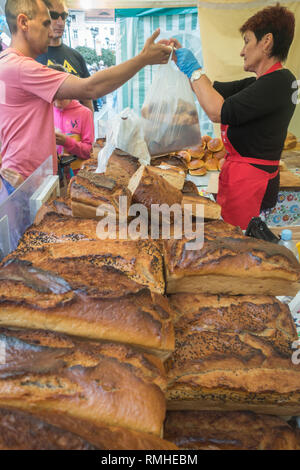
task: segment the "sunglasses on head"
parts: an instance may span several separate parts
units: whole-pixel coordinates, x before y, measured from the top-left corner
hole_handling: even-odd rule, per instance
[[[68,13],[66,12],[59,13],[55,11],[50,11],[50,15],[51,19],[56,20],[57,20],[60,16],[62,20],[65,21],[68,16]]]

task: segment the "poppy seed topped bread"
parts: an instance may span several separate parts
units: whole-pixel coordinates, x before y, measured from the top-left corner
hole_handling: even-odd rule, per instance
[[[159,359],[145,353],[141,353],[127,346],[111,343],[98,343],[87,341],[79,341],[68,336],[42,330],[13,330],[0,328],[0,337],[6,353],[6,362],[0,365],[0,406],[9,406],[36,414],[40,412],[63,413],[71,417],[85,420],[96,425],[120,426],[131,430],[149,433],[160,436],[165,415],[165,400],[164,395],[165,381],[163,365]]]
[[[261,296],[229,296],[179,294],[171,296],[170,301],[176,312],[175,336],[176,342],[175,351],[167,362],[169,384],[167,395],[169,409],[222,410],[249,410],[261,413],[285,415],[298,415],[300,411],[300,368],[292,362],[293,342],[297,340],[297,332],[288,307],[273,297]]]
[[[11,327],[32,328],[55,331],[89,339],[98,340],[114,341],[131,345],[155,354],[163,358],[167,357],[174,348],[173,316],[166,298],[158,294],[153,293],[126,278],[122,280],[122,273],[117,273],[113,277],[109,271],[103,273],[103,281],[105,285],[101,283],[94,296],[88,295],[81,289],[74,292],[66,281],[58,276],[34,267],[29,262],[14,260],[0,269],[0,324]]]
[[[295,295],[300,287],[300,265],[294,255],[286,248],[279,245],[245,236],[241,232],[239,228],[235,228],[221,221],[217,221],[204,224],[203,245],[195,249],[188,250],[186,244],[191,241],[186,238],[178,240],[164,240],[164,256],[166,273],[167,293],[188,292],[194,293],[198,292],[220,294],[232,294]]]
[[[97,221],[89,219],[78,219],[53,213],[46,213],[44,217],[40,217],[39,222],[29,227],[22,238],[16,251],[7,256],[4,262],[16,258],[29,261],[35,266],[57,274],[65,279],[75,288],[87,288],[90,292],[101,288],[101,284],[110,285],[105,280],[105,273],[109,277],[116,277],[116,273],[119,272],[133,282],[149,287],[151,291],[163,294],[165,290],[165,285],[163,271],[163,261],[160,244],[153,240],[129,240],[115,239],[98,240],[97,235]],[[124,282],[117,279],[117,285]]]

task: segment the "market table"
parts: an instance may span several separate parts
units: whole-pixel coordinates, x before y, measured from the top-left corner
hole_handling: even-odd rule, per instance
[[[277,226],[278,227],[300,225],[300,145],[298,144],[297,148],[291,150],[283,151],[282,156],[282,160],[284,163],[284,170],[280,172],[280,190],[278,196],[278,201],[276,205],[269,213],[266,218],[267,225],[271,227]],[[210,171],[204,176],[194,176],[188,175],[187,179],[193,181],[196,185],[201,195],[212,197],[211,194],[216,194],[218,190],[218,171]]]

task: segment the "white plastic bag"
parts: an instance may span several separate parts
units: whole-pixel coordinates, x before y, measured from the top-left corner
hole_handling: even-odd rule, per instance
[[[97,121],[98,133],[98,138],[102,138],[100,139],[106,138],[107,128],[107,121],[105,121],[100,119]]]
[[[141,118],[134,113],[134,111],[129,108],[125,108],[120,114],[116,116],[108,122],[106,134],[106,146],[98,153],[98,167],[95,173],[104,173],[106,169],[108,161],[114,150],[118,149],[139,159],[140,163],[143,165],[150,165],[150,155],[146,143],[144,139],[143,130],[141,123]]]
[[[201,136],[198,115],[196,107],[194,95],[188,79],[177,67],[172,61],[170,56],[168,64],[160,66],[147,93],[141,112],[143,119],[143,123],[145,138],[151,155],[160,155],[180,150],[194,146],[201,142]]]

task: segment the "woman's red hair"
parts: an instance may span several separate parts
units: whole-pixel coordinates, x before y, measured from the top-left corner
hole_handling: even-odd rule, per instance
[[[243,35],[246,31],[251,31],[255,34],[257,41],[260,41],[265,34],[269,33],[273,33],[273,47],[270,55],[284,61],[287,57],[294,35],[295,23],[295,18],[293,13],[285,7],[279,5],[279,3],[275,6],[271,6],[259,11],[245,22],[240,29],[240,31]]]

